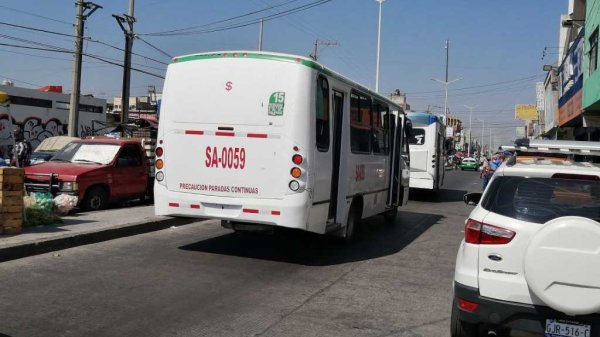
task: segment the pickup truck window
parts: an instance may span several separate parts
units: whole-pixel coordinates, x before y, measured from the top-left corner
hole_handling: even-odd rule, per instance
[[[109,144],[102,144],[96,143],[92,144],[80,143],[71,143],[53,157],[51,161],[62,161],[82,163],[93,163],[106,165],[112,162],[120,147],[119,145]]]
[[[138,147],[133,145],[126,145],[122,150],[119,155],[117,163],[117,167],[135,167],[141,165],[140,152]]]

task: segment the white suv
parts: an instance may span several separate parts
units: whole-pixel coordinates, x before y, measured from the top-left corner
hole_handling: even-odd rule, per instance
[[[517,152],[496,171],[483,194],[473,193],[465,195],[465,203],[477,205],[465,223],[465,236],[458,251],[455,272],[451,330],[452,337],[488,335],[509,336],[600,337],[600,143],[567,141],[531,141],[512,148]]]

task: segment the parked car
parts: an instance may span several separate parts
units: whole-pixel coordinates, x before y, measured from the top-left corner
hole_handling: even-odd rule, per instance
[[[31,153],[30,160],[30,165],[36,165],[50,160],[56,153],[54,152],[36,152],[38,151]]]
[[[61,150],[67,145],[71,142],[80,138],[75,137],[62,136],[57,136],[44,139],[36,148],[33,152],[30,157],[30,165],[36,165],[50,160],[57,152]]]
[[[78,197],[78,206],[86,210],[98,210],[106,208],[109,204],[118,201],[137,199],[150,199],[152,195],[154,179],[153,142],[142,139],[109,139],[83,139],[73,141],[60,151],[48,162],[25,168],[25,186],[28,191],[43,191],[50,192],[54,195],[61,194],[70,194]]]
[[[465,223],[464,238],[457,254],[454,283],[454,297],[451,315],[451,333],[452,337],[479,336],[504,336],[531,335],[565,337],[600,337],[600,144],[593,142],[555,141],[531,141],[497,170],[483,193],[471,193],[464,196],[465,203],[477,205]]]
[[[478,161],[473,158],[470,157],[462,159],[460,166],[461,170],[472,170],[477,171],[479,166]]]

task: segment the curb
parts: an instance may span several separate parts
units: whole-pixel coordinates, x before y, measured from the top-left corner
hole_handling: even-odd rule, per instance
[[[120,226],[116,228],[107,229],[91,232],[80,233],[62,237],[43,239],[36,242],[29,242],[21,245],[17,245],[4,248],[0,248],[0,262],[4,262],[31,256],[79,246],[97,243],[110,240],[142,234],[165,229],[174,226],[181,226],[200,221],[199,219],[189,218],[167,218],[169,219],[152,220],[148,222],[137,222]]]

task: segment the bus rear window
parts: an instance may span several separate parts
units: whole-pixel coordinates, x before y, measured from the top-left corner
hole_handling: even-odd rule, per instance
[[[425,139],[425,129],[413,128],[412,132],[409,139],[409,144],[414,145],[424,145]]]

